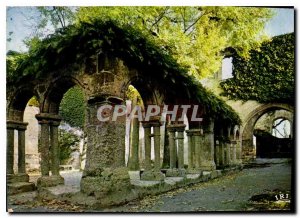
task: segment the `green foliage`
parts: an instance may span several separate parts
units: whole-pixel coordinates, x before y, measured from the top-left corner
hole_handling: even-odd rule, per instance
[[[7,75],[6,73],[7,79],[13,80],[17,80],[20,75],[22,78],[22,74],[21,73],[19,74],[18,75],[17,70],[21,63],[27,58],[28,54],[24,53],[21,53],[13,51],[8,51],[6,57],[6,69]]]
[[[59,28],[63,28],[67,26],[69,22],[70,24],[74,18],[74,14],[71,7],[59,6],[43,6],[41,7],[37,7],[37,8],[41,15],[41,18],[38,27],[41,28],[45,28],[49,22],[55,29]]]
[[[80,138],[76,135],[72,133],[62,129],[59,129],[59,139],[60,157],[60,164],[67,164],[68,161],[71,157],[72,152],[78,151],[79,150],[79,146]]]
[[[112,20],[123,27],[132,26],[136,29],[143,32],[154,40],[156,45],[163,47],[167,53],[176,59],[179,64],[187,66],[190,73],[197,77],[206,77],[218,71],[223,57],[222,51],[227,47],[235,48],[240,55],[247,58],[249,49],[257,48],[265,37],[262,33],[265,22],[274,15],[270,9],[250,7],[174,7],[164,6],[162,7],[80,7],[76,14],[77,22],[91,22],[96,18],[100,18],[105,21]]]
[[[240,99],[245,101],[250,100],[255,100],[262,103],[276,102],[294,105],[295,95],[295,80],[294,57],[294,33],[274,37],[271,42],[266,42],[262,44],[260,51],[251,51],[251,59],[246,60],[238,55],[237,54],[233,56],[233,78],[221,82],[221,86],[225,92],[221,94],[237,100]]]
[[[15,85],[22,79],[23,82],[30,79],[41,78],[46,75],[71,66],[75,67],[84,63],[90,57],[101,52],[108,56],[117,57],[123,60],[129,68],[133,68],[142,73],[145,78],[152,78],[161,83],[160,87],[173,87],[169,92],[176,96],[180,95],[185,98],[196,100],[204,106],[207,115],[216,116],[222,119],[229,120],[233,122],[239,122],[239,118],[232,109],[212,93],[203,88],[199,81],[188,73],[188,67],[181,66],[177,62],[167,51],[164,47],[156,46],[155,42],[141,32],[129,26],[125,28],[112,21],[108,21],[104,22],[97,19],[90,23],[84,22],[77,25],[70,26],[37,43],[35,47],[31,48],[28,55],[19,64],[12,77],[7,78],[8,83]],[[70,109],[65,113],[71,113]],[[177,90],[181,90],[180,94]]]
[[[85,104],[84,95],[82,91],[79,86],[74,86],[66,92],[60,104],[59,114],[62,116],[63,120],[69,124],[74,127],[78,127],[82,128],[84,127],[85,119],[85,110],[86,106]]]
[[[28,105],[31,106],[39,107],[40,105],[36,97],[37,96],[33,96],[28,102]]]
[[[143,105],[143,101],[140,95],[140,94],[137,89],[136,89],[131,85],[130,84],[126,92],[126,97],[133,102],[134,105],[138,105],[142,106]]]

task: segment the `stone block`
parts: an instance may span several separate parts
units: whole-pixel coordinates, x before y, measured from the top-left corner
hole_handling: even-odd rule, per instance
[[[178,183],[183,181],[185,179],[182,177],[168,177],[164,180],[166,184],[172,185],[176,185]]]
[[[140,180],[140,171],[128,171],[128,173],[131,181],[132,180]]]
[[[150,171],[151,170],[143,172],[141,176],[141,180],[150,181],[164,181],[165,175],[159,171],[154,171],[152,170]]]
[[[186,170],[184,169],[168,169],[166,172],[166,177],[185,177],[186,173]]]
[[[14,183],[23,182],[27,182],[29,181],[29,177],[28,174],[7,174],[7,183]]]
[[[34,191],[36,187],[35,187],[34,183],[24,182],[17,182],[15,183],[7,184],[8,194],[8,195],[12,195],[20,193]]]
[[[64,184],[64,178],[60,176],[43,176],[39,178],[38,177],[37,184],[38,190],[41,187],[50,187],[59,185]]]
[[[202,175],[202,170],[198,169],[187,169],[187,173],[190,174],[198,174]]]

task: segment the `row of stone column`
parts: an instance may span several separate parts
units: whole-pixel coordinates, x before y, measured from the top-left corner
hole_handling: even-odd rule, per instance
[[[228,132],[228,137],[226,138],[224,137],[223,132],[221,129],[221,135],[217,137],[216,144],[216,150],[215,157],[217,166],[222,167],[238,165],[240,165],[242,161],[241,158],[241,152],[242,154],[241,148],[241,144],[238,138],[235,138],[230,135],[230,129]]]
[[[169,168],[166,172],[166,176],[183,176],[187,173],[192,174],[201,174],[202,171],[212,171],[216,169],[216,166],[226,166],[240,164],[240,155],[241,151],[238,139],[229,142],[217,141],[216,146],[215,147],[214,128],[214,123],[212,122],[206,125],[205,129],[200,128],[196,129],[185,130],[186,124],[171,124],[166,126],[168,137],[170,162],[169,163]],[[154,121],[142,122],[144,133],[145,156],[144,171],[140,179],[149,180],[159,180],[163,179],[163,175],[160,170],[161,166],[160,149],[160,129],[161,123],[157,120],[152,120]],[[132,136],[128,166],[130,170],[139,170],[139,131],[138,133],[139,123],[137,120],[133,121],[132,132]],[[188,139],[188,167],[185,171],[184,160],[184,132],[186,132]],[[151,159],[151,138],[154,137],[154,165],[152,168]],[[153,133],[150,131],[153,127]]]
[[[38,179],[38,185],[45,186],[50,186],[64,183],[63,178],[59,174],[59,166],[60,162],[59,157],[58,131],[58,127],[60,123],[61,119],[58,115],[47,114],[45,113],[41,113],[36,115],[36,117],[39,122],[41,129],[40,134],[39,147],[39,151],[41,155],[41,173],[42,177]],[[25,136],[26,126],[29,124],[19,121],[15,121],[7,120],[7,172],[8,182],[19,182],[23,181],[25,182],[29,181],[29,177],[26,173],[25,152]],[[14,132],[16,129],[18,132],[18,171],[15,175],[13,168],[14,162]],[[50,170],[51,172],[51,179],[50,176]]]
[[[28,182],[29,178],[27,174],[26,175],[25,154],[25,133],[28,123],[17,121],[8,120],[7,123],[7,179],[8,183],[19,182]],[[18,133],[18,168],[16,174],[13,169],[14,165],[14,145],[15,137],[14,139],[15,133],[14,135],[15,129]]]
[[[40,135],[39,147],[39,151],[41,155],[41,171],[42,177],[38,179],[38,183],[42,186],[48,186],[62,184],[64,183],[64,179],[60,176],[59,171],[59,166],[60,162],[59,157],[58,131],[58,127],[60,124],[61,118],[57,115],[48,114],[44,113],[36,114],[36,117],[39,123],[41,128]],[[50,175],[50,170],[51,172],[51,178]]]
[[[168,125],[167,128],[169,144],[170,162],[170,169],[167,170],[166,175],[167,176],[183,176],[185,175],[184,162],[184,132],[186,125],[184,124],[174,124],[172,125]]]
[[[144,129],[144,135],[145,157],[145,164],[144,162],[145,168],[143,174],[141,175],[141,179],[146,180],[163,180],[164,178],[164,174],[160,172],[161,167],[160,148],[160,129],[161,123],[158,118],[157,120],[147,121],[142,122],[142,125]],[[152,168],[151,159],[151,138],[155,139],[154,140],[154,165]],[[153,132],[150,131],[153,129]]]

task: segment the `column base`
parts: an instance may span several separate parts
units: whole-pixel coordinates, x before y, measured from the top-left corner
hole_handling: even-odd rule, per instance
[[[29,175],[25,173],[23,174],[7,174],[6,179],[7,177],[7,183],[11,183],[24,182],[29,182]]]
[[[186,173],[186,170],[184,169],[168,169],[166,172],[166,176],[169,177],[185,177]]]
[[[37,182],[37,186],[38,188],[41,187],[51,187],[59,185],[64,184],[64,178],[59,175],[53,175],[51,176],[43,176],[39,178],[38,178]]]
[[[148,171],[144,171],[141,175],[141,180],[148,181],[164,181],[165,176],[162,172],[158,171],[150,170],[146,170]]]
[[[216,166],[214,162],[207,162],[202,164],[199,166],[199,170],[200,169],[203,171],[212,171],[216,170]]]

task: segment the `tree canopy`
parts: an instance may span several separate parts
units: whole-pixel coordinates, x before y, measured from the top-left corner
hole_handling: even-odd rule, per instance
[[[52,25],[52,29],[64,28],[69,24],[75,24],[80,25],[81,22],[91,22],[95,19],[100,19],[104,21],[111,20],[126,28],[128,25],[142,32],[150,38],[154,40],[156,45],[158,45],[176,59],[179,64],[188,67],[189,73],[199,78],[207,77],[218,71],[221,65],[221,61],[224,56],[223,52],[225,48],[230,47],[234,48],[242,57],[248,57],[248,53],[250,49],[257,48],[265,37],[262,32],[266,21],[271,18],[273,14],[271,10],[266,8],[250,7],[193,7],[189,6],[173,7],[167,6],[145,7],[52,7],[37,7],[41,18],[38,22],[37,29],[40,30],[37,35],[26,42],[31,48],[30,44],[36,45],[38,38],[43,38],[42,30]]]
[[[273,102],[286,103],[294,105],[295,97],[295,77],[294,60],[295,53],[294,43],[295,45],[294,33],[274,37],[271,41],[263,43],[259,51],[252,50],[250,53],[250,57],[249,61],[235,53],[233,56],[233,78],[224,81],[220,84],[224,92],[221,94],[235,100],[239,99],[244,101],[251,100],[255,100],[262,103],[269,103]]]
[[[166,6],[164,7],[80,7],[76,14],[76,18],[77,22],[84,21],[91,21],[96,17],[105,20],[113,20],[123,25],[130,25],[139,30],[145,32],[154,39],[156,44],[165,48],[180,64],[188,67],[190,73],[199,78],[207,77],[219,70],[221,61],[224,56],[222,52],[227,47],[233,47],[242,57],[248,57],[248,52],[250,49],[257,48],[265,37],[262,33],[265,22],[272,16],[272,12],[266,8],[244,7],[170,7]]]

